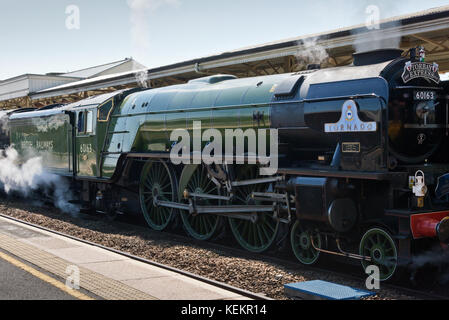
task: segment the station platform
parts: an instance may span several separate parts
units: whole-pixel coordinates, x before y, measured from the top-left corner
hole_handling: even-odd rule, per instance
[[[141,262],[116,253],[14,221],[0,217],[0,300],[62,300],[66,299],[99,300],[248,300],[248,298],[231,291],[194,279],[178,273]],[[79,283],[79,289],[73,289],[65,283],[74,284]]]

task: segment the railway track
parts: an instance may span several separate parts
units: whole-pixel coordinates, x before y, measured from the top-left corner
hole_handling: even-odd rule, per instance
[[[263,252],[277,242],[277,236],[291,234],[292,248],[298,260],[307,265],[315,264],[321,252],[360,260],[366,268],[369,264],[378,266],[380,280],[387,280],[395,276],[402,256],[408,256],[426,240],[430,246],[449,243],[449,202],[445,199],[449,168],[449,154],[442,152],[448,139],[444,134],[444,115],[448,116],[448,82],[440,81],[437,64],[424,63],[425,49],[414,47],[407,51],[387,49],[354,54],[354,63],[350,67],[321,70],[314,68],[301,72],[238,79],[228,75],[213,75],[168,88],[117,90],[62,106],[47,106],[38,110],[14,111],[8,115],[8,139],[14,148],[8,149],[7,157],[26,164],[24,155],[33,154],[45,170],[69,179],[65,189],[54,179],[35,179],[50,182],[45,189],[55,188],[55,198],[68,194],[70,185],[81,197],[73,197],[90,208],[100,209],[112,218],[117,210],[134,207],[141,212],[151,229],[162,231],[170,227],[174,217],[181,217],[185,229],[194,239],[209,240],[220,230],[225,218],[236,242],[251,252]],[[359,254],[345,253],[341,245],[347,243],[359,247]],[[202,258],[196,269],[208,265],[210,275],[220,271]],[[329,240],[337,247],[336,252],[325,251],[323,242]],[[179,243],[194,243],[201,248],[207,247],[188,238]],[[409,75],[415,70],[426,70],[429,74]],[[169,138],[177,135],[182,140],[174,142]],[[400,112],[405,107],[413,113]],[[234,281],[240,281],[238,274],[234,274]],[[190,256],[186,245],[184,255]],[[266,154],[268,141],[270,156]],[[247,277],[255,279],[248,271]],[[223,270],[220,275],[229,276]]]
[[[267,263],[280,266],[288,270],[295,272],[307,271],[309,272],[318,273],[352,283],[361,285],[365,283],[366,278],[360,271],[360,267],[339,263],[333,263],[333,269],[322,265],[311,267],[301,266],[286,254],[281,252],[277,252],[278,257],[273,256],[273,251],[266,254],[253,254],[242,249],[216,242],[202,242],[176,232],[169,233],[171,239],[179,243],[193,245],[208,250],[212,250],[216,252],[221,252],[226,255],[242,259],[261,260]],[[132,254],[103,245],[75,236],[33,223],[4,214],[0,214],[2,217],[23,223],[44,230],[67,237],[123,255],[153,265],[182,274],[187,276],[237,293],[252,299],[269,299],[265,295],[251,292],[224,283],[219,281],[212,280],[197,274],[179,269]],[[449,299],[449,295],[424,291],[409,287],[402,284],[392,284],[382,283],[380,294],[385,290],[393,290],[403,295],[425,300],[445,300]],[[137,227],[138,223],[132,219],[121,219],[121,221],[114,223]],[[83,215],[81,219],[88,220],[100,220],[95,217]]]
[[[236,256],[245,257],[252,259],[259,259],[263,258],[264,261],[283,266],[289,269],[298,270],[298,265],[299,263],[294,260],[294,257],[289,258],[287,253],[283,253],[284,258],[277,258],[267,253],[263,254],[255,254],[241,249],[212,242],[207,244],[207,246],[216,250],[225,251],[229,252]],[[333,276],[364,284],[366,280],[367,276],[362,273],[359,265],[355,266],[350,264],[337,262],[333,264],[333,269],[323,266],[305,266],[301,265],[301,269],[306,269],[311,271],[320,272],[324,274],[332,274]],[[449,293],[446,295],[432,293],[421,290],[410,288],[405,285],[390,283],[381,283],[381,289],[388,289],[400,291],[405,294],[413,296],[423,300],[449,300]],[[191,241],[190,237],[184,237],[185,241]],[[201,242],[195,240],[196,244],[201,244]],[[343,271],[343,269],[347,270],[350,269],[350,271]]]
[[[217,240],[210,242],[204,242],[196,240],[179,232],[170,232],[170,234],[178,236],[181,242],[186,243],[190,242],[200,246],[205,246],[212,249],[220,251],[225,251],[235,256],[253,259],[259,259],[263,258],[264,261],[283,266],[289,269],[298,270],[298,263],[289,250],[283,250],[287,252],[284,252],[272,250],[266,253],[259,254],[246,251],[237,247],[230,246],[217,243]],[[359,282],[364,284],[367,277],[361,270],[360,266],[341,262],[333,263],[333,269],[329,268],[322,264],[319,266],[309,266],[301,265],[301,269],[305,269],[335,275],[333,276],[344,278],[351,281]],[[415,289],[405,284],[391,283],[382,283],[380,287],[400,291],[408,295],[414,296],[426,300],[449,300],[449,290],[447,294],[441,294],[433,293],[422,290]],[[278,258],[272,255],[276,253],[282,257]],[[134,223],[136,222],[125,221],[125,223]]]

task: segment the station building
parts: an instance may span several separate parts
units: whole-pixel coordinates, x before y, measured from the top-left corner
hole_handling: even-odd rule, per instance
[[[95,79],[109,76],[124,72],[134,72],[140,70],[146,70],[146,67],[131,58],[126,59],[84,69],[66,73],[48,73],[44,75],[36,74],[26,74],[0,81],[0,109],[7,109],[25,107],[42,107],[50,104],[61,103],[69,103],[87,97],[87,93],[83,90],[78,96],[70,95],[66,97],[53,97],[40,101],[32,98],[33,94],[47,89],[91,79]],[[96,94],[97,92],[91,92],[91,94]],[[101,89],[97,93],[102,93]]]
[[[427,61],[439,63],[440,73],[449,72],[449,5],[406,15],[380,21],[379,29],[369,30],[365,25],[361,25],[254,46],[156,68],[149,69],[132,59],[128,59],[86,69],[63,74],[32,75],[28,74],[5,80],[0,82],[0,109],[7,109],[25,107],[41,107],[49,104],[74,102],[98,94],[133,87],[160,87],[184,83],[190,80],[209,75],[224,73],[242,77],[248,77],[302,71],[312,64],[319,64],[321,68],[336,67],[352,64],[354,52],[379,48],[398,47],[405,51],[412,47],[423,46],[427,49]],[[317,59],[315,55],[321,55],[324,51],[326,57]],[[449,78],[447,74],[442,78]]]

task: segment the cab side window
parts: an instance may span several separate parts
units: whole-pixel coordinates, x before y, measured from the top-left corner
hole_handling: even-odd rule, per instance
[[[94,134],[94,110],[84,110],[77,113],[77,131],[78,135]]]
[[[110,100],[99,107],[98,114],[98,121],[103,122],[105,122],[109,120],[109,117],[111,112],[113,108],[113,99]]]
[[[81,134],[85,133],[85,111],[82,111],[78,113],[78,119],[77,123],[78,133]]]
[[[86,112],[86,133],[89,134],[93,133],[93,111],[91,110]]]

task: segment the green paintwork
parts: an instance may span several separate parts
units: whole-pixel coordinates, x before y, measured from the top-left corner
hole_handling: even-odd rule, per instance
[[[311,265],[315,264],[318,260],[320,256],[320,252],[315,249],[312,244],[311,237],[313,237],[313,243],[317,248],[321,248],[321,237],[319,233],[311,229],[307,229],[303,227],[301,221],[296,221],[291,231],[291,235],[290,239],[292,248],[294,253],[296,257],[302,264],[307,265]]]
[[[274,218],[272,213],[257,214],[257,220],[255,223],[247,220],[229,217],[228,219],[231,230],[238,243],[246,250],[256,253],[261,253],[266,251],[272,246],[275,241],[279,231],[280,222]],[[233,204],[238,205],[258,205],[262,204],[251,196],[253,192],[266,192],[270,184],[256,184],[258,185],[241,186],[234,189],[234,197]],[[236,165],[235,170],[236,181],[241,181],[255,179],[258,177],[258,167],[247,165]]]
[[[398,265],[398,259],[397,248],[395,242],[387,232],[380,228],[375,228],[366,232],[360,243],[359,252],[362,256],[370,257],[373,261],[368,261],[362,260],[362,265],[365,270],[371,265],[376,265],[379,269],[380,273],[379,275],[380,279],[376,279],[382,281],[387,281],[394,275]]]
[[[72,141],[71,133],[72,129],[69,116],[61,113],[50,116],[35,118],[18,119],[9,122],[11,143],[18,152],[22,162],[32,157],[42,157],[42,164],[50,171],[64,175],[71,175],[72,169],[72,156],[71,147]]]
[[[142,212],[146,221],[151,228],[158,231],[162,231],[168,227],[174,216],[175,209],[164,207],[158,207],[153,204],[155,196],[162,201],[177,201],[176,188],[176,184],[174,183],[173,174],[167,165],[161,161],[157,161],[155,162],[147,162],[142,171],[139,188],[139,195]]]
[[[202,193],[213,195],[220,195],[220,189],[207,176],[207,170],[205,166],[199,165],[186,165],[181,175],[179,187],[178,198],[183,200],[184,189],[189,192]],[[187,233],[197,240],[205,241],[212,238],[222,226],[222,218],[216,215],[209,215],[205,214],[193,215],[188,212],[181,211],[181,217]],[[204,206],[220,206],[220,201],[216,200],[198,200],[195,205]]]
[[[226,129],[270,128],[270,104],[273,99],[274,88],[291,75],[284,74],[271,76],[241,79],[233,79],[229,76],[217,76],[197,80],[187,84],[136,92],[129,95],[120,103],[115,105],[115,100],[110,97],[96,104],[89,104],[87,99],[85,105],[70,107],[65,111],[74,115],[75,138],[72,142],[72,126],[68,115],[58,110],[41,113],[30,113],[27,117],[14,120],[11,129],[11,141],[23,156],[30,153],[44,157],[44,163],[50,170],[69,175],[73,174],[73,152],[75,156],[75,175],[79,177],[104,178],[113,177],[120,154],[132,152],[140,153],[157,152],[169,152],[173,143],[170,139],[171,132],[177,129],[188,129],[192,137],[193,121],[201,121],[202,131],[212,128],[218,129],[224,135]],[[92,133],[79,133],[77,128],[79,112],[92,111]],[[96,118],[98,114],[107,114],[111,110],[106,122]],[[263,114],[262,120],[254,120],[254,113]],[[48,131],[42,130],[42,124],[47,127]]]
[[[81,133],[76,130],[75,149],[76,159],[77,157],[76,166],[77,166],[76,175],[82,177],[97,177],[97,153],[98,153],[96,133],[96,119],[97,109],[95,106],[88,108],[84,108],[76,113],[87,111],[89,111],[96,116],[92,120],[92,132],[88,133]]]
[[[274,88],[285,80],[290,74],[272,76],[230,80],[214,83],[203,82],[199,81],[186,84],[144,91],[132,94],[125,99],[123,103],[115,108],[110,123],[109,132],[118,132],[110,134],[110,140],[105,149],[109,154],[103,160],[102,177],[112,177],[119,157],[118,153],[135,152],[139,153],[156,152],[169,152],[173,143],[170,139],[171,132],[177,129],[188,129],[192,136],[193,121],[201,121],[203,133],[206,129],[214,128],[220,130],[224,136],[225,129],[270,128],[270,103],[273,99]],[[256,111],[264,115],[260,122],[254,120],[253,116]]]

